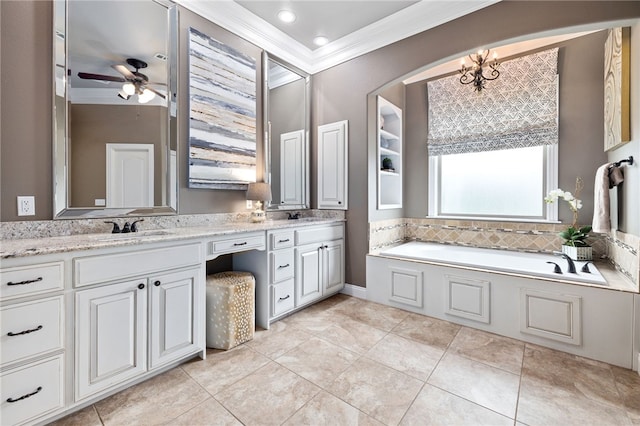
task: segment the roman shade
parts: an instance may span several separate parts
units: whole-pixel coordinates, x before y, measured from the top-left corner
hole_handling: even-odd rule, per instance
[[[558,49],[554,48],[504,62],[499,66],[500,75],[498,79],[487,83],[486,88],[480,92],[473,91],[473,87],[459,83],[459,74],[428,82],[428,150],[430,156],[477,152],[554,144],[558,144],[558,84],[557,63]]]

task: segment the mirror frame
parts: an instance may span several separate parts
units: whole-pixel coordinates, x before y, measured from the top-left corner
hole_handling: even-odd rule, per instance
[[[69,153],[68,144],[69,114],[68,91],[68,45],[66,36],[68,28],[68,0],[54,0],[52,72],[53,79],[52,102],[52,140],[53,150],[52,154],[53,170],[53,219],[93,218],[139,216],[174,215],[178,213],[179,176],[179,161],[176,161],[175,179],[175,187],[171,187],[171,173],[169,165],[171,145],[176,147],[176,154],[179,158],[177,103],[178,87],[178,30],[179,26],[177,5],[169,0],[153,0],[156,4],[167,8],[168,44],[167,72],[168,76],[167,95],[167,132],[169,138],[162,162],[165,167],[164,184],[166,188],[166,203],[175,200],[175,209],[169,205],[137,208],[71,207],[68,204],[70,186],[69,175]],[[62,80],[62,91],[63,107],[57,106],[56,99],[57,74]],[[64,162],[63,166],[56,163],[57,158]]]
[[[303,203],[299,205],[287,205],[283,206],[270,201],[265,210],[278,211],[297,210],[310,209],[310,141],[311,105],[311,76],[307,73],[264,51],[262,56],[264,81],[263,82],[263,112],[264,134],[263,160],[264,174],[264,182],[271,183],[271,127],[269,117],[269,62],[275,62],[280,66],[300,76],[305,79],[304,99],[305,111],[304,117],[305,141],[305,153],[304,157],[305,165],[305,179],[304,186]]]

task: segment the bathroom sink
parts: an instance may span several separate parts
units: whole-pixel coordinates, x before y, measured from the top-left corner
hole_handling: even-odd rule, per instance
[[[141,239],[147,237],[158,236],[171,235],[173,231],[169,230],[150,230],[148,231],[143,231],[127,233],[97,234],[91,237],[97,241],[119,241]]]

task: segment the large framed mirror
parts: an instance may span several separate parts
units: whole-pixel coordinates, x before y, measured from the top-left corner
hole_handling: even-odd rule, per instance
[[[271,184],[272,199],[267,209],[275,210],[296,210],[309,208],[309,144],[310,110],[310,76],[278,59],[265,54],[263,67],[266,71],[265,90],[265,180]]]
[[[55,0],[54,5],[54,112],[53,116],[54,152],[54,218],[102,217],[177,214],[177,107],[177,34],[178,18],[176,5],[169,1]]]

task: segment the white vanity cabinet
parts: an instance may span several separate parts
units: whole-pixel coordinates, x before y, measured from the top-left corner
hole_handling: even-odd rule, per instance
[[[296,306],[302,306],[339,291],[344,287],[344,229],[343,225],[296,230],[295,238],[296,242]]]
[[[300,308],[340,291],[344,286],[344,223],[336,223],[308,226],[297,226],[293,220],[291,227],[267,232],[267,252],[250,252],[235,254],[233,258],[234,270],[253,272],[256,279],[256,326],[268,329],[270,323]]]
[[[204,276],[201,243],[191,243],[151,249],[83,257],[74,259],[75,285],[78,289],[75,294],[76,324],[76,369],[75,397],[77,401],[127,381],[168,363],[204,350]],[[98,276],[105,281],[95,283]]]
[[[64,405],[64,338],[64,265],[63,261],[49,256],[44,260],[37,258],[7,259],[2,261],[0,289],[0,366],[2,370],[0,374],[0,425],[10,425],[31,422],[62,409]]]

